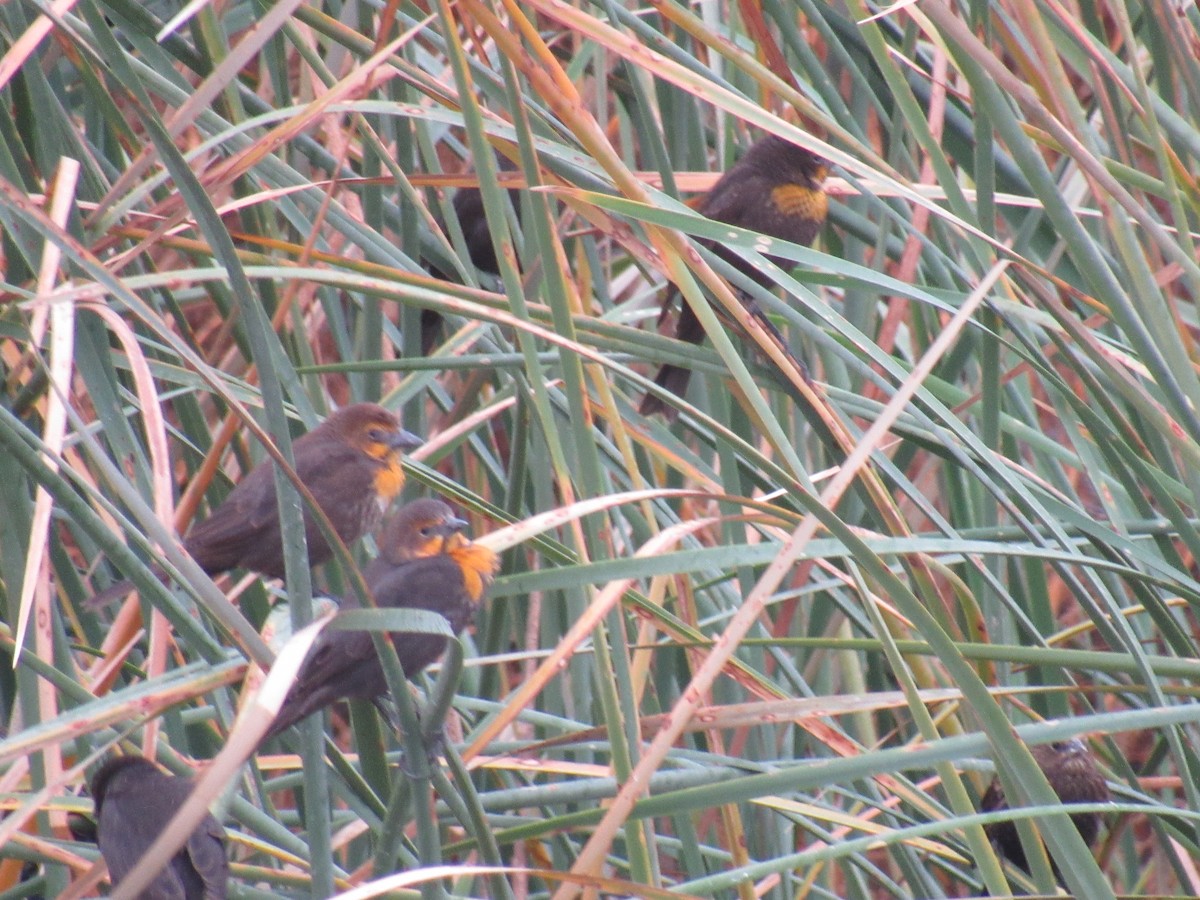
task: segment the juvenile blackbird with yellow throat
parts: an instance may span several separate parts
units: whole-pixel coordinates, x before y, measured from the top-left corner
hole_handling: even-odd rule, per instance
[[[423,499],[404,505],[386,522],[379,537],[380,555],[364,572],[364,577],[379,608],[406,608],[434,611],[445,617],[455,634],[468,626],[498,568],[498,558],[493,551],[469,540],[462,532],[467,523],[455,515],[452,507],[437,499]],[[326,629],[317,639],[264,741],[310,715],[342,699],[376,699],[387,693],[387,680],[370,634],[364,631]],[[404,632],[388,633],[406,676],[411,678],[440,657],[447,645],[447,637],[435,634]]]
[[[421,445],[421,439],[401,428],[397,416],[375,403],[357,403],[335,411],[320,425],[293,442],[295,471],[344,543],[351,543],[376,526],[388,504],[399,492],[406,478],[401,465],[402,452]],[[259,463],[239,482],[210,516],[194,525],[182,542],[185,548],[207,574],[213,575],[240,567],[271,577],[284,578],[285,572],[277,498],[272,460]],[[334,552],[306,506],[303,514],[310,563],[315,566],[330,560]],[[88,604],[97,607],[129,592],[133,585],[128,581],[116,583],[95,596]]]
[[[97,841],[114,886],[118,885],[139,861],[186,800],[193,787],[191,780],[164,773],[153,763],[140,755],[110,758],[91,779],[89,788],[94,800],[97,825]],[[228,865],[224,844],[225,832],[212,815],[206,815],[179,851],[139,896],[140,900],[225,900],[227,895]]]
[[[772,134],[757,141],[716,183],[697,209],[707,218],[801,245],[811,244],[826,219],[828,200],[822,185],[829,169],[825,160],[806,149]],[[759,285],[770,286],[773,281],[742,257],[710,241],[699,242]],[[700,343],[706,333],[690,305],[682,300],[674,337],[692,343]],[[667,364],[659,369],[654,383],[682,398],[692,374],[688,368]],[[638,408],[644,416],[659,413],[672,420],[679,412],[662,397],[647,393]],[[742,293],[739,298],[790,357],[784,338],[752,299]],[[671,289],[664,301],[664,312],[680,291]],[[786,267],[787,261],[767,256],[774,263]],[[807,377],[807,368],[797,359],[796,364]]]
[[[1030,752],[1062,803],[1069,804],[1108,802],[1110,794],[1105,778],[1099,770],[1089,749],[1081,739],[1074,739],[1030,747]],[[1014,822],[1002,820],[985,826],[985,831],[999,853],[1028,872],[1027,858]],[[1101,816],[1093,811],[1071,814],[1071,820],[1086,844],[1091,847],[1095,844],[1101,825]],[[981,812],[993,812],[1009,808],[999,777],[993,779],[981,801]]]

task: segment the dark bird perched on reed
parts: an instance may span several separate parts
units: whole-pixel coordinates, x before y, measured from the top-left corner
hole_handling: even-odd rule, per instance
[[[351,543],[375,527],[388,503],[399,493],[406,477],[401,465],[402,452],[420,446],[422,440],[401,428],[397,416],[372,402],[347,406],[331,414],[322,424],[293,442],[295,471],[344,543]],[[249,569],[269,577],[284,578],[285,572],[273,463],[267,459],[253,468],[207,518],[195,524],[184,539],[184,547],[206,573],[213,575],[236,568]],[[333,550],[306,506],[304,520],[310,564],[318,565],[331,559]],[[88,605],[100,606],[129,592],[133,585],[127,581],[113,585],[96,595]]]
[[[776,135],[767,135],[758,141],[718,180],[697,209],[707,218],[806,246],[814,240],[826,218],[828,201],[823,185],[828,169],[827,163],[815,154]],[[737,254],[711,241],[699,242],[756,283],[769,287],[771,279]],[[668,364],[660,367],[654,382],[680,398],[684,395],[692,372],[686,367]],[[705,330],[690,305],[682,300],[674,337],[692,343],[701,343]],[[645,415],[660,413],[673,420],[679,412],[659,395],[645,394],[639,409]],[[790,356],[785,340],[751,297],[739,291],[742,302]],[[671,289],[664,300],[664,312],[680,291]],[[788,265],[783,259],[767,257],[779,265]],[[808,372],[801,360],[794,360],[802,372]]]
[[[134,867],[177,812],[192,790],[192,780],[166,774],[146,758],[139,756],[124,756],[111,759],[103,765],[91,780],[89,788],[94,800],[97,825],[97,841],[115,887]],[[139,896],[143,900],[225,900],[227,895],[228,865],[224,843],[225,833],[213,816],[206,815],[184,845]]]
[[[480,271],[495,276],[499,275],[499,263],[487,219],[482,194],[478,187],[462,187],[457,190],[452,204],[455,215],[461,227],[466,248],[472,265]],[[420,319],[422,353],[428,355],[439,342],[442,335],[443,317],[433,309],[422,309]],[[503,172],[515,171],[516,167],[508,158],[497,154],[496,159],[498,169]],[[519,216],[520,211],[519,192],[515,189],[507,189],[509,201]],[[437,278],[459,280],[453,276],[436,266],[430,266],[430,273]]]
[[[424,499],[404,505],[386,522],[379,539],[380,555],[363,574],[379,608],[407,608],[434,611],[445,617],[455,634],[468,626],[498,567],[495,552],[471,541],[461,533],[466,524],[442,500]],[[369,632],[326,629],[317,640],[264,740],[275,735],[311,714],[342,699],[377,699],[388,691],[385,674]],[[436,660],[445,650],[448,638],[435,634],[404,632],[388,633],[406,676],[411,678]]]
[[[1108,802],[1110,796],[1108,786],[1085,743],[1079,738],[1030,747],[1031,753],[1062,803],[1071,804]],[[1027,858],[1015,824],[1011,821],[1001,821],[986,825],[985,830],[998,852],[1019,867],[1028,871]],[[1089,848],[1095,844],[1101,825],[1101,815],[1093,811],[1071,814],[1071,820]],[[993,779],[981,801],[981,811],[992,812],[1009,808],[999,777]]]

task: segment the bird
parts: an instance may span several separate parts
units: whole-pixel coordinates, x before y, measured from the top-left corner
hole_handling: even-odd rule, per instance
[[[382,582],[395,568],[438,553],[435,543],[444,537],[461,534],[469,523],[457,515],[449,504],[435,498],[426,498],[413,501],[399,508],[383,525],[376,540],[378,555],[363,568],[364,581],[370,586]]]
[[[485,208],[481,191],[473,187],[458,188],[453,200],[454,213],[460,224],[471,264],[480,271],[496,277],[500,274],[498,259],[485,212]],[[439,342],[442,331],[442,315],[434,310],[423,309],[420,318],[422,354],[428,355]],[[497,168],[502,172],[516,171],[516,165],[506,157],[496,154]],[[507,189],[508,200],[519,215],[520,211],[519,192],[515,189]],[[458,279],[436,266],[430,266],[431,275],[443,279]]]
[[[1034,746],[1029,750],[1062,804],[1097,803],[1108,802],[1110,794],[1106,781],[1086,744],[1078,738]],[[1022,869],[1028,871],[1027,859],[1014,822],[1010,820],[991,823],[984,827],[987,835],[1000,854]],[[1101,815],[1093,811],[1071,814],[1071,819],[1085,844],[1092,847],[1097,839],[1101,824]],[[993,812],[1009,808],[1000,780],[997,776],[992,780],[981,801],[981,811]]]
[[[192,790],[192,780],[167,774],[142,755],[115,757],[105,762],[90,781],[89,789],[94,799],[98,844],[114,885],[119,884],[134,867],[177,812]],[[225,831],[212,815],[204,817],[183,846],[139,896],[140,900],[224,900],[227,895],[228,867],[224,843]]]
[[[429,610],[444,615],[455,634],[468,626],[498,568],[498,558],[492,550],[470,540],[462,533],[466,524],[447,503],[434,499],[420,499],[400,507],[384,525],[379,536],[380,555],[364,570],[364,577],[378,607]],[[325,629],[317,639],[263,741],[273,737],[304,718],[342,699],[378,699],[388,691],[385,675],[369,632]],[[388,633],[407,678],[412,678],[442,655],[448,639],[442,635],[407,632]]]
[[[401,464],[401,452],[421,446],[421,439],[402,428],[397,416],[375,403],[358,403],[338,409],[316,428],[296,439],[293,444],[295,471],[344,542],[351,543],[376,526],[390,501],[398,494],[406,479]],[[286,576],[272,460],[265,460],[253,468],[207,518],[195,524],[183,541],[184,548],[210,577],[238,567],[278,579]],[[306,506],[303,515],[310,564],[316,566],[329,560],[334,552]],[[133,583],[124,580],[101,591],[87,603],[94,609],[130,592]]]
[[[822,184],[828,172],[828,163],[813,152],[771,133],[755,142],[744,155],[718,180],[697,208],[707,218],[805,246],[814,240],[827,217],[828,199]],[[770,286],[772,280],[742,257],[711,241],[700,243],[759,285]],[[683,397],[690,379],[690,368],[666,363],[659,369],[654,382],[679,397]],[[682,303],[674,334],[677,339],[698,344],[706,335],[698,318],[687,301]],[[662,397],[647,392],[638,409],[644,415],[661,414],[672,421],[679,412]],[[787,353],[787,345],[776,328],[748,295],[739,292],[741,301]],[[664,313],[679,291],[672,289],[663,302]],[[768,256],[775,264],[786,265],[786,261]],[[805,364],[795,359],[797,366],[807,374]]]

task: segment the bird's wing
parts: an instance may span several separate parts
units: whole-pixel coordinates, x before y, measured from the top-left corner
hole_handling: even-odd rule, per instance
[[[109,869],[111,881],[115,884],[123,880],[140,860],[161,829],[160,817],[146,812],[156,810],[155,802],[161,802],[161,795],[148,797],[146,793],[155,794],[154,786],[142,781],[133,784],[125,783],[118,777],[109,785],[99,818],[98,829],[98,844]],[[144,891],[141,896],[155,900],[187,900],[184,889],[169,863]]]
[[[745,217],[748,204],[766,205],[770,200],[771,185],[759,175],[747,172],[736,179],[719,181],[705,198],[700,210],[706,218],[716,221],[738,225]]]
[[[226,900],[227,895],[229,867],[224,842],[225,832],[215,818],[209,815],[195,829],[184,848],[192,865],[203,884],[203,900]]]
[[[277,735],[297,722],[340,699],[354,697],[370,699],[387,689],[371,635],[364,631],[340,631],[327,629],[321,635],[304,663],[281,708],[264,739]]]

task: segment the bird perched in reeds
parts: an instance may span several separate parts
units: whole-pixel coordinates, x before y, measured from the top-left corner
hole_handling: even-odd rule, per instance
[[[167,774],[143,756],[121,756],[108,760],[91,779],[89,788],[94,800],[98,844],[114,885],[118,885],[135,866],[181,807],[192,790],[192,780]],[[140,900],[225,900],[227,895],[228,865],[224,843],[225,832],[213,816],[207,814],[182,847],[139,896]]]
[[[456,634],[468,625],[482,600],[499,564],[495,552],[469,540],[462,532],[466,524],[445,502],[425,498],[402,506],[385,524],[378,539],[380,555],[363,574],[378,607],[429,610],[443,615]],[[375,700],[387,692],[386,677],[369,632],[326,629],[317,639],[264,740],[339,700],[355,698]],[[411,678],[439,658],[445,650],[448,639],[444,635],[409,632],[388,633],[406,676]]]
[[[697,210],[710,219],[802,245],[811,244],[827,217],[828,198],[822,185],[829,169],[825,160],[810,151],[778,136],[768,135],[758,141],[715,183]],[[772,280],[737,254],[710,240],[699,243],[760,285],[769,286]],[[691,306],[683,299],[675,329],[676,339],[699,344],[704,337],[704,329]],[[660,367],[654,382],[679,397],[684,396],[692,371],[684,366],[668,364]],[[807,376],[807,367],[792,355],[782,336],[751,297],[739,291],[741,301]],[[640,404],[640,412],[647,415],[660,413],[673,420],[679,413],[663,396],[647,393]],[[664,300],[664,314],[680,291],[671,289]],[[775,264],[786,265],[786,261],[768,256]]]
[[[1030,747],[1030,752],[1058,797],[1063,804],[1101,803],[1109,801],[1110,793],[1106,782],[1086,744],[1078,738]],[[986,833],[1000,854],[1028,872],[1027,858],[1015,824],[1011,821],[999,821],[985,826]],[[1088,847],[1094,846],[1100,830],[1102,816],[1094,811],[1071,814],[1071,820]],[[990,784],[981,801],[981,811],[992,812],[1010,808],[1000,781],[997,776]]]
[[[403,429],[396,415],[374,403],[358,403],[339,409],[313,430],[294,440],[293,451],[296,472],[343,542],[350,543],[377,526],[387,505],[399,492],[405,480],[401,460],[403,451],[414,449],[423,441]],[[208,517],[196,523],[183,540],[184,547],[206,573],[212,576],[236,568],[252,570],[269,577],[284,578],[285,569],[273,463],[268,459],[253,468]],[[310,564],[318,565],[331,559],[333,550],[306,506],[303,516]],[[133,585],[125,580],[103,590],[88,603],[98,607],[129,592]]]
[[[455,216],[459,222],[470,261],[476,269],[493,276],[499,275],[498,258],[486,215],[482,193],[478,187],[462,187],[457,190],[452,203]],[[442,336],[443,316],[434,310],[422,309],[420,319],[422,353],[428,355],[435,348]],[[504,172],[516,171],[516,166],[506,157],[496,154],[497,168]],[[519,192],[515,189],[507,189],[506,194],[515,211],[520,213]],[[437,266],[430,266],[431,275],[447,280],[453,277]]]

